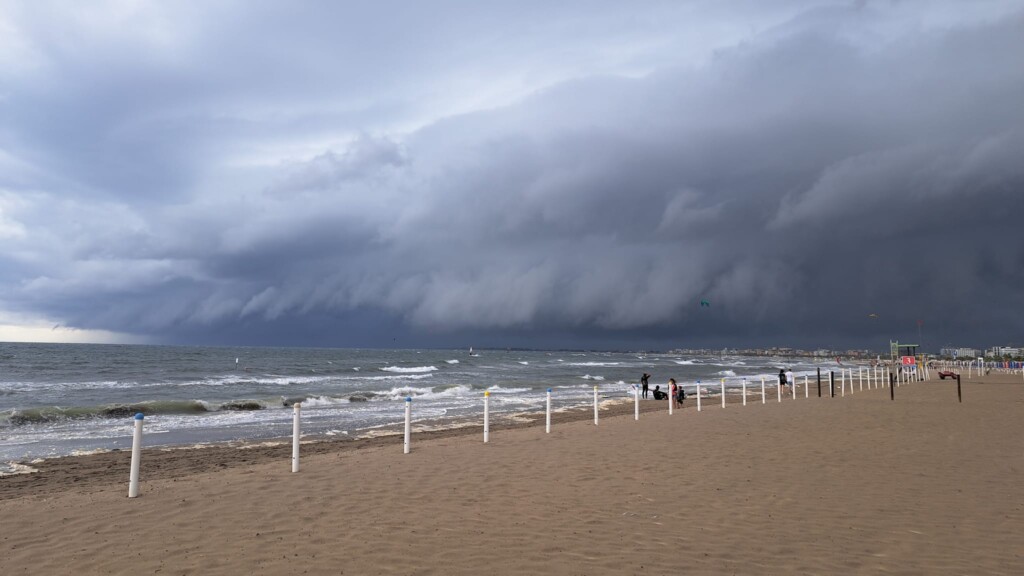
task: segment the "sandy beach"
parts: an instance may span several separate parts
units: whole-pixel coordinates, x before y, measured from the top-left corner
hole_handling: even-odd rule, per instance
[[[301,472],[290,473],[289,445],[143,452],[141,496],[127,499],[128,455],[123,452],[48,461],[34,474],[0,478],[0,546],[4,574],[1017,574],[1024,572],[1024,496],[1020,493],[1024,460],[1024,387],[1020,376],[993,375],[963,382],[964,402],[958,404],[955,382],[938,380],[899,387],[892,402],[886,389],[858,391],[845,397],[773,400],[764,405],[752,397],[748,406],[708,402],[699,414],[693,401],[670,417],[664,403],[646,402],[640,421],[634,421],[629,403],[604,411],[597,427],[589,411],[557,414],[550,435],[535,423],[494,427],[489,444],[482,444],[479,427],[415,435],[411,454],[403,455],[400,437],[304,444]]]

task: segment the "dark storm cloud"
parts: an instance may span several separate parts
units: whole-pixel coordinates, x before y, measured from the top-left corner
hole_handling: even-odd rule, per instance
[[[1024,236],[1017,225],[1024,205],[1024,70],[1016,61],[1024,51],[1024,12],[988,5],[938,4],[925,15],[893,3],[832,4],[750,16],[758,4],[738,4],[716,21],[714,5],[688,4],[694,15],[741,28],[746,17],[760,29],[696,58],[665,22],[617,24],[615,11],[576,20],[561,14],[476,12],[429,31],[399,20],[365,28],[334,14],[363,41],[363,59],[310,40],[332,32],[321,22],[297,38],[287,30],[311,24],[288,10],[209,19],[199,29],[265,29],[268,17],[294,42],[283,52],[239,40],[196,39],[144,59],[129,55],[88,88],[66,79],[67,94],[39,80],[6,83],[0,107],[9,127],[0,132],[0,216],[2,308],[33,312],[71,326],[152,335],[171,341],[379,345],[459,344],[641,347],[748,343],[883,347],[887,338],[916,338],[918,319],[934,346],[951,341],[982,345],[1021,339]],[[491,106],[476,103],[476,93],[445,92],[452,82],[488,93],[488,82],[467,82],[477,72],[499,85],[549,54],[557,65],[535,72],[555,80],[532,92],[514,86],[493,92]],[[374,34],[400,35],[411,38],[370,55]],[[92,58],[66,49],[51,64]],[[679,8],[652,5],[652,13],[681,17]],[[20,117],[30,98],[41,104],[33,116]],[[562,32],[576,22],[581,35],[562,41]],[[145,90],[112,90],[135,81]],[[593,57],[599,46],[615,57]],[[180,12],[165,18],[182,26]]]

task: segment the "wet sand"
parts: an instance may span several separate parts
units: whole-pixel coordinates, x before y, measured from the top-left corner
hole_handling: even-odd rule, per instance
[[[143,452],[141,496],[127,499],[128,454],[123,452],[47,461],[36,474],[0,478],[0,553],[4,574],[525,574],[1016,574],[1024,572],[1024,495],[1020,492],[1024,468],[1024,387],[1019,376],[992,375],[964,382],[964,403],[957,403],[955,382],[936,381],[900,386],[893,402],[884,388],[833,398],[802,397],[764,404],[755,395],[744,408],[735,397],[724,410],[714,398],[697,414],[693,400],[670,417],[664,402],[646,402],[639,422],[633,420],[631,403],[606,410],[595,428],[590,410],[556,414],[551,435],[535,422],[493,428],[490,444],[483,444],[479,427],[413,435],[412,454],[402,455],[401,437],[303,444],[302,471],[290,473],[290,445]]]

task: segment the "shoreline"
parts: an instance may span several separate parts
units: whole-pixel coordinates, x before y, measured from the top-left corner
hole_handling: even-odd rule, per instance
[[[177,478],[221,469],[275,462],[288,466],[290,461],[292,437],[288,436],[253,440],[166,446],[142,446],[142,481]],[[15,466],[29,467],[34,470],[0,476],[0,501],[19,497],[59,492],[69,483],[77,488],[89,488],[127,482],[131,449],[112,449],[85,453],[11,462]],[[396,418],[396,422],[376,428],[370,433],[353,436],[326,436],[321,434],[301,440],[301,457],[346,452],[393,445],[401,449],[404,424]],[[454,420],[431,419],[413,422],[413,442],[422,442],[482,434],[482,412],[478,418]],[[491,416],[490,433],[544,426],[544,412],[516,412]],[[600,418],[614,418],[633,414],[634,406],[631,400],[608,398],[600,402]],[[592,406],[564,408],[552,411],[559,424],[593,419]],[[667,411],[667,406],[660,401],[646,400],[641,402],[641,414]],[[696,406],[688,400],[687,409]]]
[[[932,381],[898,387],[894,402],[883,388],[843,397],[720,406],[712,402],[698,415],[692,402],[670,418],[663,402],[649,402],[635,423],[629,402],[602,411],[600,426],[593,426],[589,409],[561,413],[546,435],[542,417],[493,429],[489,445],[482,442],[480,426],[414,435],[411,454],[402,454],[400,437],[305,443],[300,473],[290,473],[289,445],[143,452],[141,496],[127,499],[127,453],[66,459],[41,473],[0,479],[0,490],[21,489],[0,499],[0,550],[10,573],[172,574],[476,574],[480,573],[637,574],[1011,574],[1024,563],[1024,549],[1017,540],[1024,527],[1024,509],[1018,493],[1024,388],[1016,377],[992,376],[965,382],[962,404],[952,383]]]
[[[273,462],[290,463],[292,438],[287,436],[260,439],[176,445],[142,446],[141,481],[179,478],[211,471]],[[30,470],[0,476],[0,501],[27,495],[46,494],[60,491],[68,484],[81,488],[91,488],[127,482],[131,448],[98,451],[11,462],[15,467],[26,467]],[[400,449],[403,441],[403,424],[396,409],[396,421],[353,436],[304,435],[300,442],[302,458],[322,454],[340,453],[393,445]],[[482,407],[479,416],[457,419],[427,419],[413,422],[413,443],[477,435],[482,436]],[[490,433],[544,426],[544,411],[491,413]],[[600,418],[630,418],[634,413],[633,398],[606,396],[600,400]],[[592,404],[553,409],[553,425],[592,420]],[[721,396],[716,387],[704,385],[702,399],[705,410],[720,408]],[[640,403],[640,414],[668,413],[666,402],[643,398]],[[727,386],[726,405],[742,405],[743,394]],[[747,392],[748,405],[759,404],[760,384]],[[766,404],[777,404],[776,388],[769,384],[766,388]],[[684,407],[675,410],[696,411],[696,397],[688,395]],[[809,398],[817,398],[816,381],[808,380]],[[796,401],[804,400],[803,383],[798,381]],[[828,396],[827,381],[822,381],[823,398]],[[783,394],[782,403],[793,401],[790,394]]]

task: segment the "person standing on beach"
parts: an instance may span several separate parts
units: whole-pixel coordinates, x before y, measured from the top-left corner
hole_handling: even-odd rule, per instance
[[[676,397],[677,391],[677,385],[675,379],[670,377],[668,387],[669,401],[674,402]]]
[[[644,399],[648,398],[649,388],[649,381],[650,375],[645,372],[642,376],[641,380],[642,388],[642,396]]]
[[[784,393],[784,388],[787,382],[787,378],[784,369],[780,369],[778,380],[778,386],[780,395]]]
[[[790,388],[791,392],[794,390],[795,380],[794,374],[791,368],[786,371],[786,383]]]
[[[674,396],[676,404],[678,408],[682,408],[685,398],[685,392],[682,386],[678,385],[676,388],[676,392]],[[674,380],[671,381],[674,383]]]

